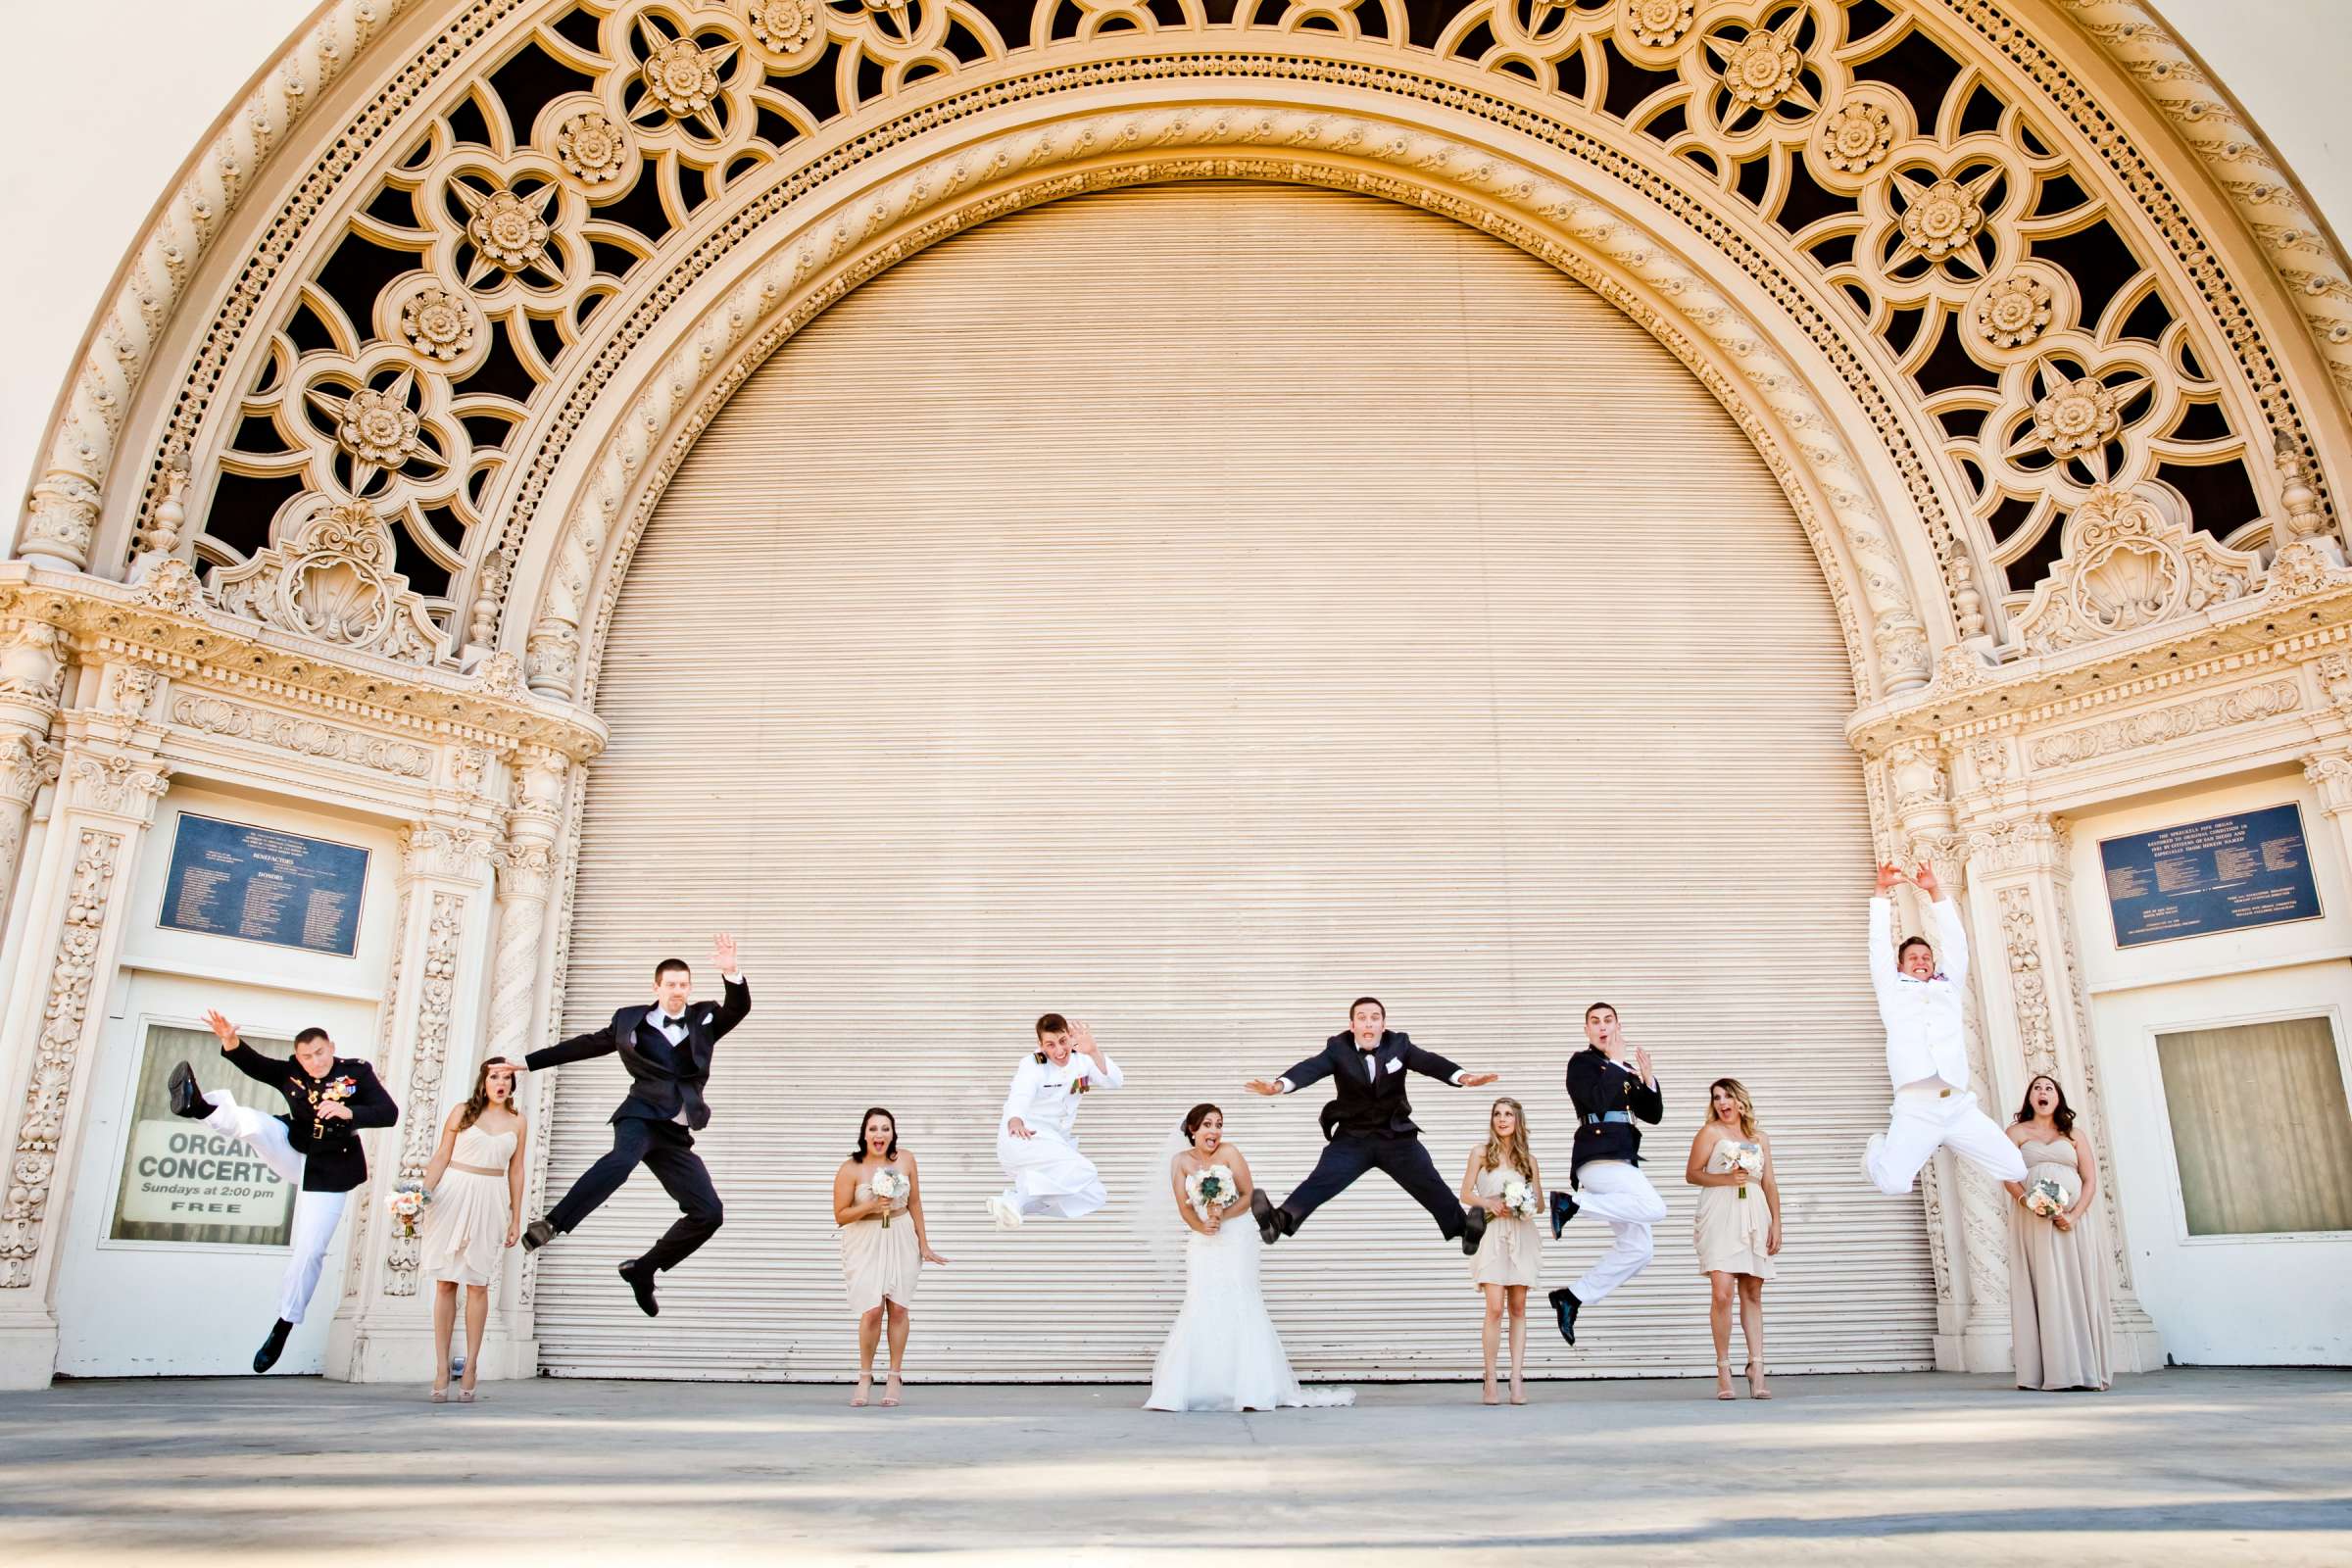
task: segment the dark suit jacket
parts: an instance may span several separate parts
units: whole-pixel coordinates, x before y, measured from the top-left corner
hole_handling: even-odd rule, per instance
[[[710,1119],[703,1092],[710,1069],[713,1045],[748,1015],[750,1004],[748,983],[727,980],[721,1003],[690,1002],[685,1011],[687,1035],[674,1052],[660,1029],[647,1021],[656,1008],[650,1003],[618,1008],[608,1026],[526,1054],[525,1065],[531,1071],[617,1053],[632,1081],[631,1091],[609,1120],[673,1121],[683,1109],[688,1127],[701,1131]]]
[[[1573,1145],[1571,1174],[1592,1159],[1615,1159],[1640,1164],[1641,1132],[1633,1122],[1593,1122],[1590,1118],[1611,1110],[1621,1110],[1653,1125],[1663,1119],[1662,1090],[1644,1085],[1635,1070],[1612,1063],[1599,1049],[1589,1047],[1571,1056],[1566,1069],[1566,1087],[1580,1119]]]
[[[279,1119],[287,1123],[291,1147],[305,1157],[302,1190],[321,1192],[349,1192],[365,1184],[368,1172],[360,1131],[395,1125],[399,1109],[366,1060],[336,1057],[324,1077],[312,1079],[294,1059],[267,1056],[241,1041],[223,1056],[248,1077],[280,1091],[288,1109]],[[317,1117],[315,1105],[328,1098],[327,1088],[348,1078],[353,1090],[342,1102],[352,1113],[349,1119]]]
[[[1386,1031],[1374,1053],[1360,1052],[1350,1031],[1333,1035],[1319,1054],[1308,1057],[1284,1073],[1296,1091],[1328,1077],[1334,1080],[1336,1098],[1324,1106],[1320,1119],[1327,1140],[1342,1134],[1375,1137],[1418,1136],[1419,1130],[1412,1120],[1404,1080],[1409,1072],[1419,1072],[1449,1083],[1460,1069],[1448,1059],[1415,1046],[1403,1032]],[[1367,1074],[1365,1058],[1368,1054],[1380,1063],[1376,1077]]]

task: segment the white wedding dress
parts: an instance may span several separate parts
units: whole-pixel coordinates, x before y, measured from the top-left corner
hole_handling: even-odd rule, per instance
[[[1246,1210],[1228,1218],[1213,1237],[1187,1229],[1185,1296],[1182,1308],[1156,1358],[1152,1387],[1145,1408],[1177,1411],[1232,1411],[1353,1404],[1352,1389],[1303,1389],[1296,1379],[1259,1291],[1260,1239]]]

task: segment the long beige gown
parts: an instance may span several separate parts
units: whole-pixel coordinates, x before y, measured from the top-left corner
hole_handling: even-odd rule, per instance
[[[1775,1277],[1774,1261],[1769,1252],[1770,1206],[1759,1176],[1746,1182],[1744,1199],[1738,1186],[1710,1186],[1699,1189],[1692,1238],[1702,1272],[1724,1272],[1769,1280]],[[1719,1175],[1732,1171],[1741,1142],[1727,1136],[1718,1140],[1709,1155],[1708,1170]]]
[[[1533,1287],[1540,1279],[1542,1233],[1537,1220],[1514,1216],[1491,1216],[1478,1250],[1470,1259],[1471,1281],[1475,1288],[1493,1285]],[[1500,1198],[1506,1180],[1525,1180],[1523,1173],[1490,1168],[1481,1171],[1474,1190],[1480,1197]]]
[[[427,1278],[487,1287],[498,1278],[511,1215],[507,1168],[515,1147],[514,1130],[492,1134],[475,1124],[459,1132],[449,1163],[419,1222],[420,1267]]]
[[[906,1306],[909,1303],[919,1278],[920,1260],[913,1225],[901,1199],[894,1206],[888,1227],[878,1214],[837,1228],[846,1287],[852,1309],[860,1315],[881,1305],[885,1298]],[[873,1200],[870,1174],[861,1173],[855,1190],[855,1202],[863,1203]]]
[[[2095,1205],[2069,1232],[2012,1202],[2010,1263],[2014,1359],[2018,1387],[2038,1390],[2106,1389],[2110,1385],[2109,1296],[2107,1269]],[[2046,1176],[2056,1180],[2071,1202],[2081,1184],[2075,1144],[2064,1138],[2050,1144],[2030,1138],[2019,1147],[2028,1166],[2028,1182]]]

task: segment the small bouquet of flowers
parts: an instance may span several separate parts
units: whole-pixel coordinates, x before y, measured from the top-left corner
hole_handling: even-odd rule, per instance
[[[402,1239],[414,1239],[417,1233],[417,1224],[431,1200],[431,1194],[417,1181],[406,1181],[398,1183],[387,1199],[387,1210]]]
[[[1512,1217],[1533,1220],[1540,1216],[1541,1203],[1539,1195],[1529,1183],[1514,1177],[1506,1180],[1503,1184],[1500,1195],[1506,1213]]]
[[[1231,1204],[1238,1195],[1238,1187],[1230,1167],[1220,1162],[1196,1171],[1186,1179],[1187,1199],[1204,1221],[1213,1211]]]
[[[910,1184],[903,1173],[895,1169],[886,1168],[874,1173],[869,1185],[875,1197],[894,1205],[906,1199],[910,1189]],[[893,1210],[886,1207],[881,1217],[882,1227],[889,1228]]]
[[[2044,1218],[2053,1218],[2065,1210],[2070,1200],[2061,1184],[2053,1178],[2045,1176],[2034,1179],[2026,1187],[2022,1200],[2031,1212]]]
[[[1742,1142],[1735,1146],[1731,1164],[1727,1169],[1740,1171],[1744,1176],[1760,1176],[1763,1169],[1763,1159],[1760,1146],[1754,1143]],[[1747,1185],[1743,1179],[1737,1189],[1737,1197],[1743,1200],[1747,1195]]]

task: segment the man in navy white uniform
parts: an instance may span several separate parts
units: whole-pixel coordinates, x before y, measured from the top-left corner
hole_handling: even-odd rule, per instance
[[[1959,911],[1942,893],[1933,868],[1923,864],[1909,878],[1893,863],[1881,863],[1869,916],[1869,963],[1882,1019],[1886,1030],[1886,1057],[1894,1098],[1888,1129],[1870,1138],[1862,1161],[1865,1176],[1883,1193],[1895,1197],[1910,1192],[1918,1173],[1939,1147],[1948,1147],[2001,1182],[2023,1182],[2027,1172],[2021,1153],[1971,1093],[1962,1017],[1968,955]],[[1894,942],[1890,889],[1906,880],[1928,897],[1940,948],[1918,935]]]

